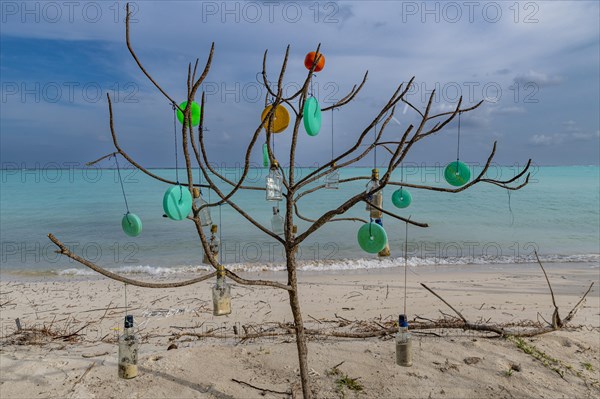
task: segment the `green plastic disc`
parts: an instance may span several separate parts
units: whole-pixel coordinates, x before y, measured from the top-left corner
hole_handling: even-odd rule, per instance
[[[173,220],[181,220],[185,218],[190,214],[192,207],[192,196],[188,189],[180,185],[175,185],[166,190],[163,199],[163,210],[168,217]]]
[[[196,126],[199,125],[200,121],[200,114],[201,108],[196,102],[192,102],[191,108],[190,113],[191,111],[192,126]],[[182,111],[180,111],[184,110],[187,105],[187,101],[183,101],[179,106],[180,110],[178,108],[177,111],[177,117],[180,123],[184,124],[184,115]]]
[[[445,169],[444,174],[445,180],[450,184],[454,186],[462,186],[467,183],[470,179],[471,174],[469,168],[466,164],[461,161],[454,161],[449,163]]]
[[[266,143],[264,143],[263,146],[263,165],[264,167],[268,167],[269,166],[269,162],[268,147]]]
[[[319,132],[321,125],[321,110],[317,100],[315,97],[309,97],[306,101],[304,105],[303,110],[304,126],[306,131],[309,136],[316,136]]]
[[[412,197],[409,191],[404,188],[401,188],[397,190],[392,194],[392,202],[396,207],[401,208],[406,208],[411,204],[412,198]]]
[[[372,222],[363,225],[358,231],[357,237],[360,247],[365,251],[373,254],[378,253],[384,249],[387,243],[387,235],[383,227],[376,223]]]
[[[125,233],[129,236],[134,237],[138,236],[142,230],[142,223],[140,218],[137,215],[127,212],[122,219],[122,228]]]

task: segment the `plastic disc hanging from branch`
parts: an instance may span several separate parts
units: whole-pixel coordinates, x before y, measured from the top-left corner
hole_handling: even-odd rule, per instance
[[[460,161],[460,143],[461,121],[461,112],[458,113],[457,138],[457,152],[456,161],[449,163],[445,169],[444,174],[445,179],[450,185],[458,187],[463,185],[467,183],[470,179],[471,175],[469,167],[464,163]]]
[[[358,230],[357,237],[358,242],[361,248],[365,251],[373,254],[378,253],[383,250],[386,246],[387,242],[387,235],[383,227],[378,224],[374,222],[370,222],[365,224]]]
[[[409,191],[404,188],[401,188],[397,190],[392,194],[392,203],[398,208],[406,208],[411,204],[412,200],[412,196]]]
[[[122,219],[122,228],[125,233],[129,236],[134,237],[138,236],[142,230],[142,223],[140,218],[136,215],[132,213],[127,212]]]
[[[284,131],[288,126],[290,122],[290,116],[288,111],[285,107],[281,105],[277,105],[273,114],[273,118],[271,124],[271,133],[280,133]],[[264,120],[266,118],[272,107],[272,105],[268,105],[263,111],[261,115],[261,120]],[[266,132],[269,125],[269,120],[266,120],[264,126]]]
[[[265,167],[269,167],[270,161],[269,163],[268,147],[267,143],[264,143],[263,146],[262,150],[263,154],[263,166]]]
[[[462,186],[467,183],[470,179],[471,174],[468,166],[463,162],[457,160],[449,163],[445,169],[444,174],[445,180],[450,184],[457,187]]]
[[[316,98],[311,96],[306,101],[303,108],[303,112],[304,126],[306,131],[309,136],[315,136],[319,133],[321,126],[321,111],[320,107]]]
[[[192,126],[197,126],[200,122],[201,107],[197,103],[193,101],[191,107],[190,111],[191,115],[191,122]],[[181,110],[177,109],[177,117],[180,123],[184,124],[184,115],[182,111],[180,111],[185,109],[187,105],[187,101],[183,101],[179,106]]]
[[[325,58],[323,54],[321,53],[317,54],[317,53],[313,51],[308,53],[305,57],[304,64],[306,68],[306,69],[310,70],[312,67],[317,57],[320,56],[319,61],[318,61],[316,66],[315,67],[314,72],[319,72],[324,68],[325,62]]]
[[[181,220],[187,217],[191,213],[193,199],[189,190],[181,185],[175,185],[166,190],[163,199],[163,210],[168,217],[173,220]]]

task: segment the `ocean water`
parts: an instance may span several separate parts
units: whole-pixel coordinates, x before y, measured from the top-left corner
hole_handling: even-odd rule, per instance
[[[600,168],[596,166],[571,166],[566,167],[532,167],[531,183],[521,190],[511,192],[493,185],[481,183],[462,193],[454,194],[412,189],[413,202],[407,209],[395,209],[391,203],[391,194],[398,187],[388,186],[384,191],[384,205],[401,215],[431,225],[427,228],[409,226],[406,239],[404,223],[386,216],[384,222],[392,253],[390,258],[380,259],[361,250],[355,237],[361,222],[335,222],[327,224],[302,244],[298,256],[303,270],[334,270],[393,267],[403,263],[405,239],[408,243],[408,264],[415,266],[424,265],[514,263],[532,261],[536,249],[544,262],[588,262],[597,266],[600,262]],[[202,264],[202,250],[192,222],[162,218],[162,196],[168,186],[131,169],[121,170],[129,208],[143,220],[143,232],[138,238],[127,237],[120,228],[121,219],[126,209],[116,169],[49,169],[39,168],[34,170],[3,170],[1,176],[0,204],[1,268],[2,272],[32,274],[94,274],[81,265],[57,254],[46,234],[52,233],[77,253],[102,266],[124,273],[170,274],[208,268]],[[222,262],[235,270],[280,270],[284,268],[281,246],[249,223],[228,206],[211,208],[212,220],[220,226]],[[365,188],[366,180],[343,184],[339,190],[322,190],[304,197],[299,203],[301,214],[313,219]],[[273,203],[265,202],[263,191],[239,191],[232,199],[262,224],[269,226]],[[443,168],[414,168],[405,171],[406,181],[448,187],[443,178]],[[488,171],[488,177],[511,178],[518,170],[514,167],[494,167]],[[249,185],[263,185],[266,169],[252,169],[247,180]],[[341,178],[370,175],[370,168],[351,168],[341,171]],[[347,216],[368,218],[363,203],[348,211]],[[170,179],[176,178],[174,169],[154,169],[154,173]],[[222,170],[230,179],[237,179],[240,170]],[[303,231],[311,224],[295,218],[299,231]],[[304,176],[313,169],[299,168],[296,176]],[[204,198],[215,200],[217,196],[204,190]],[[179,170],[180,180],[185,180],[185,171]],[[394,177],[398,181],[401,173],[396,170]]]

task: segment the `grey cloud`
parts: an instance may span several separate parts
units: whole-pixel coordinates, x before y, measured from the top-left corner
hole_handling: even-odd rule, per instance
[[[520,74],[514,77],[513,81],[521,85],[532,84],[536,85],[538,88],[550,86],[555,86],[560,84],[563,80],[560,76],[552,75],[532,70],[526,73]]]

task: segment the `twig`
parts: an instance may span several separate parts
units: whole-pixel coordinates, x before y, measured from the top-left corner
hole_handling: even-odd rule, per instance
[[[85,371],[80,378],[76,380],[72,387],[71,386],[70,392],[74,392],[76,385],[82,381],[83,379],[96,364],[95,360]]]
[[[452,306],[445,300],[426,285],[424,283],[420,283],[421,287],[422,286],[431,293],[439,299],[444,303],[458,315],[463,322],[467,323],[467,319],[457,310]]]
[[[284,395],[288,395],[292,392],[290,390],[283,392],[285,391],[277,391],[266,388],[262,388],[251,384],[250,383],[232,378],[231,380],[242,385],[245,385],[252,388],[260,391],[264,393],[265,392],[273,393],[278,394]]]
[[[558,305],[557,307],[556,303],[555,298],[552,287],[546,272],[538,256],[537,251],[534,251],[534,253],[538,263],[542,270],[548,285],[551,295],[553,305],[554,309],[552,320],[552,327],[556,329],[562,327],[562,322],[560,318]]]
[[[109,354],[109,352],[107,351],[105,352],[93,354],[82,354],[82,357],[85,358],[90,358],[102,356]]]

